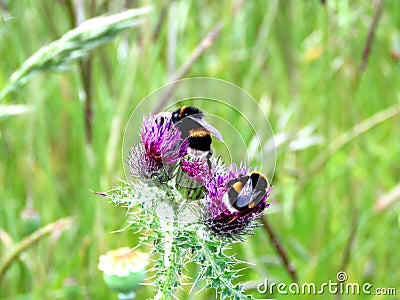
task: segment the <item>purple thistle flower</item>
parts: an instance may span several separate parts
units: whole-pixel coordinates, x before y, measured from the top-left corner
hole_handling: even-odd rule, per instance
[[[193,180],[198,183],[202,185],[203,185],[207,184],[205,183],[211,180],[212,175],[209,164],[207,160],[208,159],[200,158],[193,158],[187,157],[189,158],[184,158],[181,162],[181,169]]]
[[[176,163],[178,159],[186,155],[187,151],[187,142],[181,140],[181,132],[174,127],[170,113],[158,113],[160,114],[150,116],[144,119],[139,143],[134,147],[132,147],[127,162],[130,168],[131,175],[138,178],[147,179],[160,178],[160,176],[165,175],[162,170],[165,165],[172,165]]]
[[[260,217],[264,209],[269,206],[268,199],[273,187],[269,187],[262,196],[259,202],[255,204],[255,206],[243,211],[238,210],[232,206],[228,199],[228,192],[230,189],[229,182],[237,179],[250,173],[250,169],[243,165],[238,168],[237,166],[233,164],[226,170],[217,170],[214,174],[214,178],[206,183],[205,185],[207,193],[206,203],[203,209],[203,220],[209,230],[218,236],[232,238],[240,238],[241,235],[250,234],[252,233],[252,229],[258,225],[254,221]]]

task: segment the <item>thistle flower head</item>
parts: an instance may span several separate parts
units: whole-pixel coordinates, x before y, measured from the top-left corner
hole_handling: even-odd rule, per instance
[[[181,160],[181,168],[191,179],[200,184],[204,185],[211,179],[212,175],[210,167],[211,162],[209,160],[202,158],[196,158],[188,157]]]
[[[175,163],[178,159],[186,154],[186,150],[181,143],[181,133],[173,124],[170,113],[160,113],[154,116],[150,115],[147,119],[145,116],[141,133],[141,142],[143,143],[147,155],[160,163],[170,164]]]
[[[155,177],[160,178],[160,174],[163,174],[163,165],[172,165],[176,163],[178,159],[186,155],[187,151],[187,141],[181,142],[181,132],[173,126],[170,113],[160,113],[156,115],[150,115],[148,118],[144,117],[144,120],[139,142],[135,147],[131,148],[130,154],[127,162],[130,168],[130,172],[132,176],[142,179],[152,179]]]
[[[240,238],[240,235],[251,234],[253,228],[257,226],[254,222],[260,217],[263,210],[269,206],[267,202],[272,188],[270,187],[266,189],[257,203],[252,207],[242,210],[236,209],[229,201],[228,193],[231,188],[229,184],[232,180],[236,180],[249,174],[250,169],[243,165],[239,167],[232,165],[224,172],[221,170],[214,174],[214,178],[205,185],[207,193],[206,203],[203,209],[204,213],[203,220],[209,230],[218,236],[232,238]]]

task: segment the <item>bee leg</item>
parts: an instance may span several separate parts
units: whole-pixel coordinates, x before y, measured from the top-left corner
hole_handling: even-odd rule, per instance
[[[206,157],[207,161],[207,163],[210,171],[212,168],[212,164],[210,159],[212,156],[213,152],[210,150],[207,155]]]

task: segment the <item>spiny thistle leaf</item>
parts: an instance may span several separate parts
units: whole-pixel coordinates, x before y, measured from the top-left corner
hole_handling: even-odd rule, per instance
[[[234,269],[240,262],[233,256],[226,255],[225,251],[232,241],[226,241],[224,242],[220,239],[208,234],[204,227],[198,231],[203,233],[201,234],[196,233],[192,238],[202,247],[196,250],[196,255],[194,255],[191,260],[195,262],[202,268],[195,282],[203,278],[206,282],[206,287],[215,289],[221,300],[222,299],[234,299],[240,300],[245,299],[249,300],[254,298],[251,296],[243,294],[243,286],[239,284],[233,284],[232,279],[237,278],[239,270]]]
[[[140,18],[149,12],[150,8],[146,7],[144,8],[127,10],[121,13],[109,16],[96,17],[88,20],[82,23],[76,28],[69,31],[59,39],[41,48],[24,62],[20,68],[12,74],[6,86],[0,93],[0,99],[4,98],[8,94],[29,81],[37,73],[49,70],[65,71],[69,68],[71,63],[85,56],[89,50],[104,44],[110,41],[119,33],[125,29],[138,25],[142,19]]]

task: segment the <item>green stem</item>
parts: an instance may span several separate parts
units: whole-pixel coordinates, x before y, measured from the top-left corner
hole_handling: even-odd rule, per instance
[[[162,220],[159,221],[165,221],[160,223],[160,228],[162,228],[164,234],[162,239],[161,244],[163,248],[162,256],[161,261],[162,259],[163,268],[159,274],[160,277],[158,287],[158,291],[154,299],[157,300],[165,300],[170,299],[175,287],[177,286],[177,275],[176,270],[178,266],[176,266],[176,260],[175,258],[177,254],[174,250],[174,222]]]

